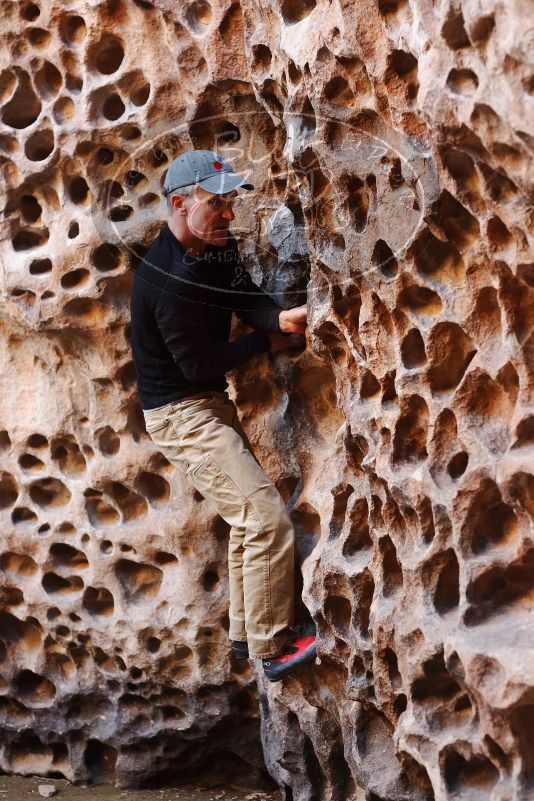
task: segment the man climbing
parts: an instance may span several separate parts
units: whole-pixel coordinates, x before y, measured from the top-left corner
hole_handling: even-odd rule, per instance
[[[298,637],[290,630],[294,620],[294,530],[282,498],[257,461],[239,421],[236,408],[226,391],[225,373],[259,354],[302,347],[306,322],[306,305],[284,311],[255,284],[240,264],[236,242],[228,229],[233,218],[232,203],[238,188],[253,189],[224,159],[212,151],[192,150],[174,159],[167,172],[163,186],[171,215],[136,271],[131,300],[131,342],[147,432],[160,451],[184,474],[230,526],[228,553],[230,598],[230,636],[232,653],[238,658],[262,658],[265,676],[275,682],[298,666],[315,658],[315,636]],[[229,342],[232,311],[255,331]]]

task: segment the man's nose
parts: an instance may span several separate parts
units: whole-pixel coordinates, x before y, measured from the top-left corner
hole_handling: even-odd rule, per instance
[[[231,222],[235,217],[232,207],[228,205],[223,210],[223,217]]]

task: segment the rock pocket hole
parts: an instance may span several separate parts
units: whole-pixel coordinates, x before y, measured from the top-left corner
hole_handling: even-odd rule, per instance
[[[96,70],[102,74],[107,75],[112,74],[118,70],[124,58],[124,48],[122,42],[116,37],[110,35],[106,35],[90,49],[89,58]]]
[[[45,160],[50,156],[54,149],[54,136],[52,130],[41,130],[33,133],[28,139],[25,144],[25,156],[31,161],[36,162]]]
[[[342,553],[345,558],[351,558],[364,549],[372,547],[372,541],[370,536],[369,521],[369,514],[367,499],[364,497],[357,500],[353,505],[349,513],[350,525],[349,532],[343,544]]]
[[[91,325],[100,321],[104,313],[103,305],[90,298],[74,298],[68,301],[63,308],[63,311],[67,317],[71,317],[79,323],[86,325]]]
[[[83,608],[92,615],[100,617],[108,617],[113,615],[114,609],[114,600],[113,596],[109,590],[103,587],[87,587],[83,595],[82,604]]]
[[[34,76],[34,84],[40,96],[44,99],[49,99],[58,94],[63,82],[62,75],[56,66],[50,62],[45,61]]]
[[[114,783],[115,775],[115,769],[117,758],[117,752],[114,748],[94,739],[90,739],[87,744],[84,755],[85,764],[90,774],[94,784],[99,784],[103,783],[110,784]]]
[[[33,195],[25,195],[20,198],[19,205],[24,220],[29,223],[35,223],[40,219],[42,211],[42,207]]]
[[[457,323],[443,322],[434,326],[428,337],[428,351],[430,358],[430,367],[428,371],[428,379],[433,392],[441,392],[455,388],[460,382],[469,364],[475,356],[476,352],[470,339]]]
[[[142,173],[138,171],[134,170],[130,170],[125,173],[124,178],[126,185],[130,188],[136,188],[140,189],[148,183],[147,177]]]
[[[407,399],[403,399],[401,406],[401,413],[396,424],[393,442],[393,462],[403,462],[414,463],[425,460],[427,456],[427,450],[426,445],[427,441],[429,416],[428,407],[424,399],[417,395],[413,395]]]
[[[219,575],[215,567],[209,567],[204,573],[202,577],[202,585],[204,589],[210,592],[214,591],[217,587],[219,583]]]
[[[363,373],[360,388],[360,396],[362,400],[369,400],[378,396],[381,390],[381,386],[378,380],[371,371],[365,370]]]
[[[433,600],[434,605],[439,614],[443,615],[450,611],[458,606],[460,598],[459,581],[459,564],[456,554],[453,549],[449,549],[440,557],[443,563],[440,570],[434,593]]]
[[[37,199],[37,198],[32,195],[23,195],[19,201],[19,205],[22,215],[27,223],[34,223],[38,221],[41,215],[42,211],[41,205]]]
[[[205,0],[196,0],[187,6],[185,14],[186,23],[191,30],[197,34],[201,34],[205,33],[207,28],[211,22],[213,17],[213,12],[210,3]]]
[[[252,47],[253,67],[262,71],[268,70],[271,66],[272,56],[271,50],[265,44],[257,44]]]
[[[513,243],[513,238],[508,229],[499,217],[495,215],[488,221],[487,228],[487,233],[489,241],[494,250],[499,251],[507,250]]]
[[[98,163],[103,165],[107,165],[113,162],[114,158],[114,153],[111,149],[102,147],[97,150],[96,155],[96,159]]]
[[[392,278],[396,276],[398,272],[398,263],[390,247],[384,240],[380,239],[375,244],[372,255],[372,262],[382,273],[387,278]]]
[[[113,207],[110,211],[109,215],[109,219],[114,222],[121,222],[125,221],[130,217],[133,212],[133,208],[128,205],[124,204]]]
[[[480,180],[472,158],[467,154],[459,150],[452,148],[443,148],[441,152],[442,159],[447,170],[455,182],[458,191],[464,194],[469,201],[477,206],[480,205],[480,198],[479,194]]]
[[[16,90],[10,101],[3,106],[1,113],[3,122],[8,126],[17,129],[22,129],[31,125],[37,120],[42,108],[41,102],[33,90],[29,76],[26,72],[21,72],[18,77],[18,85]]]
[[[461,49],[466,47],[470,47],[471,43],[465,29],[465,23],[462,11],[456,8],[452,3],[447,18],[443,26],[441,33],[448,46],[453,50]]]
[[[146,497],[151,505],[159,505],[164,504],[170,499],[170,485],[163,477],[156,473],[146,472],[142,472],[139,477],[137,483],[137,487],[140,493]]]
[[[96,248],[93,252],[91,258],[93,265],[101,272],[108,272],[119,267],[121,262],[121,252],[117,246],[109,243],[104,243]]]
[[[348,641],[352,627],[352,607],[350,602],[345,596],[333,595],[329,594],[324,605],[324,614],[331,627],[343,641]]]
[[[52,261],[48,258],[43,258],[41,259],[37,259],[32,261],[29,268],[30,275],[44,275],[48,273],[52,270]]]
[[[84,587],[84,583],[81,577],[77,576],[63,577],[52,572],[48,572],[43,576],[42,583],[43,588],[47,594],[54,595],[54,594],[65,595],[81,592]]]
[[[395,546],[390,537],[386,535],[379,540],[379,549],[382,556],[382,569],[383,583],[382,589],[384,597],[390,597],[403,588],[403,573],[397,557],[397,552]]]
[[[60,27],[60,35],[65,44],[72,46],[79,45],[85,37],[87,32],[85,21],[80,15],[67,15],[61,20]]]
[[[20,229],[14,236],[12,240],[13,248],[16,252],[30,250],[42,246],[48,241],[49,236],[49,232],[47,228],[35,229],[29,229]]]
[[[19,464],[22,469],[28,472],[37,472],[45,467],[44,462],[40,459],[32,454],[23,454],[19,459]],[[0,501],[0,507],[1,505],[1,499]]]
[[[161,199],[160,196],[150,192],[143,195],[139,198],[139,208],[148,208],[153,206],[159,203]]]
[[[38,706],[44,705],[53,700],[56,694],[56,689],[54,684],[48,679],[35,673],[28,669],[19,672],[16,677],[14,683],[16,693],[25,703]]]
[[[302,79],[302,71],[290,58],[288,61],[288,73],[289,79],[292,83],[296,85],[300,83]]]
[[[446,85],[453,93],[469,97],[474,95],[478,87],[479,82],[477,76],[472,70],[466,69],[452,69],[449,73],[447,78]]]
[[[328,81],[324,88],[324,93],[326,98],[332,104],[348,108],[354,107],[356,101],[353,93],[346,79],[342,76],[337,76]]]
[[[34,3],[25,3],[20,9],[20,14],[21,18],[27,21],[31,22],[35,20],[41,13],[40,9],[38,5]]]
[[[488,15],[477,18],[470,29],[470,37],[473,43],[476,45],[482,46],[486,44],[495,27],[495,19],[493,15]]]
[[[27,446],[34,449],[42,449],[48,447],[48,439],[44,435],[35,433],[29,436],[26,442]]]
[[[102,112],[105,118],[110,121],[114,121],[120,118],[125,113],[125,107],[124,103],[119,95],[115,93],[109,96],[105,101],[102,108]]]
[[[80,269],[73,270],[63,275],[61,279],[61,286],[65,289],[79,288],[88,282],[90,274],[88,270],[84,268],[78,268]]]
[[[417,315],[430,316],[437,316],[441,311],[442,307],[442,303],[441,299],[437,293],[427,287],[420,286],[415,284],[407,287],[401,291],[398,298],[398,302],[400,307]]]
[[[89,187],[85,178],[78,176],[71,180],[68,190],[69,195],[72,202],[77,205],[86,205],[89,199],[90,193]]]
[[[109,180],[104,185],[104,197],[106,202],[109,203],[114,200],[120,199],[124,196],[125,192],[120,182],[113,180]]]
[[[160,589],[163,577],[163,573],[160,569],[150,565],[138,563],[125,559],[120,559],[115,566],[115,572],[126,599],[129,603],[136,604],[149,603],[157,597]]]
[[[504,546],[514,543],[518,536],[518,520],[511,506],[503,502],[499,489],[493,482],[488,481],[478,494],[470,523],[465,528],[465,536],[467,536],[470,528],[471,549],[473,553],[479,555],[484,553],[496,546]]]
[[[149,83],[145,83],[145,84],[134,90],[130,95],[130,99],[133,104],[138,107],[144,106],[147,102],[149,98],[151,88]]]
[[[89,567],[89,563],[85,554],[81,551],[65,543],[55,543],[50,547],[49,556],[53,561],[56,566],[67,567],[75,570],[80,569],[84,569]]]
[[[462,249],[468,248],[473,243],[479,241],[480,227],[477,219],[453,196],[446,189],[441,195],[438,201],[432,208],[430,218],[436,225],[441,227],[449,239]]]
[[[153,654],[159,652],[161,645],[161,640],[156,637],[150,637],[147,641],[147,648],[149,652]]]
[[[420,331],[416,328],[411,328],[404,337],[401,343],[401,356],[404,366],[408,369],[412,369],[424,365],[427,360],[424,342]]]
[[[33,576],[39,568],[33,558],[28,555],[11,552],[5,552],[0,557],[0,569],[4,572],[20,578],[29,577]]]
[[[85,505],[85,509],[91,524],[97,527],[104,527],[118,523],[120,519],[120,515],[116,509],[110,505],[105,503],[101,498],[90,497],[86,499]]]
[[[30,486],[29,492],[32,501],[42,508],[55,507],[67,504],[71,498],[71,494],[69,490],[63,482],[56,478],[49,477],[34,481]]]
[[[468,600],[472,605],[466,612],[464,619],[466,625],[476,625],[484,622],[494,615],[510,609],[512,605],[520,605],[522,600],[525,599],[525,609],[529,608],[529,596],[531,595],[534,572],[534,549],[530,548],[524,555],[505,566],[499,565],[490,568],[468,584],[466,595]]]
[[[144,497],[131,490],[121,482],[113,481],[106,485],[106,491],[119,508],[122,514],[124,523],[138,519],[146,514],[148,510],[147,502]]]
[[[60,97],[53,106],[53,113],[54,121],[58,124],[65,124],[74,117],[75,111],[75,106],[73,100],[69,97]]]
[[[316,6],[316,0],[282,0],[281,7],[281,11],[283,18],[286,23],[293,24],[301,21],[312,13]]]
[[[439,240],[426,228],[418,237],[411,247],[409,255],[414,258],[415,264],[419,272],[424,276],[430,276],[448,282],[456,283],[464,278],[465,268],[463,261],[456,247],[450,243]]]
[[[154,561],[160,566],[166,567],[177,564],[178,560],[175,555],[167,552],[159,552],[155,554]]]
[[[49,44],[52,38],[50,32],[44,29],[37,27],[26,29],[25,33],[31,45],[36,48],[46,48]]]
[[[517,195],[518,189],[515,183],[500,170],[495,170],[482,162],[479,162],[479,166],[484,178],[485,185],[488,192],[493,200],[498,203],[502,202],[504,203],[512,201]]]
[[[534,444],[534,415],[529,415],[520,421],[517,425],[515,433],[516,439],[512,447],[514,449],[516,448],[527,447]]]
[[[107,426],[102,429],[99,429],[96,433],[97,445],[102,454],[106,456],[113,456],[120,450],[120,438],[112,428]]]
[[[215,135],[218,148],[223,145],[228,146],[241,140],[241,134],[240,129],[234,124],[228,121],[226,121],[215,128]]]
[[[419,85],[417,77],[418,63],[413,54],[403,50],[393,50],[392,54],[388,57],[388,67],[386,73],[386,82],[392,92],[398,87],[402,89],[403,93],[408,103],[413,103],[417,97]]]
[[[356,231],[360,234],[365,229],[367,222],[369,204],[367,192],[363,181],[359,178],[355,176],[351,176],[347,182],[347,190],[348,194],[347,203],[349,214],[353,225]]]
[[[468,452],[462,451],[454,455],[447,465],[447,471],[451,478],[454,480],[463,475],[467,467],[469,459]]]
[[[83,80],[81,77],[68,73],[67,72],[65,79],[65,85],[67,90],[72,94],[79,94],[83,87]]]
[[[481,800],[490,797],[494,786],[499,778],[499,771],[488,759],[482,756],[473,755],[466,757],[451,748],[447,753],[444,764],[444,771],[445,783],[448,791],[460,797]]]

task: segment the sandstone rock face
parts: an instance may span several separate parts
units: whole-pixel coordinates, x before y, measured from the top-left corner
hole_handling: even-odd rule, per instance
[[[260,358],[232,375],[232,391],[256,454],[288,503],[297,531],[304,583],[298,622],[317,628],[320,662],[277,685],[268,685],[257,670],[265,761],[287,801],[370,799],[528,799],[534,791],[532,596],[534,583],[532,362],[533,266],[529,240],[528,195],[532,89],[528,10],[522,3],[287,0],[227,2],[33,2],[3,3],[0,133],[5,198],[2,228],[2,393],[0,502],[3,532],[0,571],[1,770],[131,784],[170,770],[198,770],[207,761],[259,772],[258,715],[251,668],[228,661],[225,524],[178,477],[144,432],[128,341],[128,299],[133,269],[165,218],[161,186],[168,160],[189,147],[218,149],[252,178],[257,190],[237,203],[234,227],[247,269],[287,307],[309,302],[309,348],[301,355]]]

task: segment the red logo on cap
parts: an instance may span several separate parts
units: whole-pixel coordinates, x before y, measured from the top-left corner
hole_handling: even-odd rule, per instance
[[[223,168],[223,164],[221,162],[217,161],[216,161],[214,163],[213,161],[213,166],[218,170],[222,169]]]

